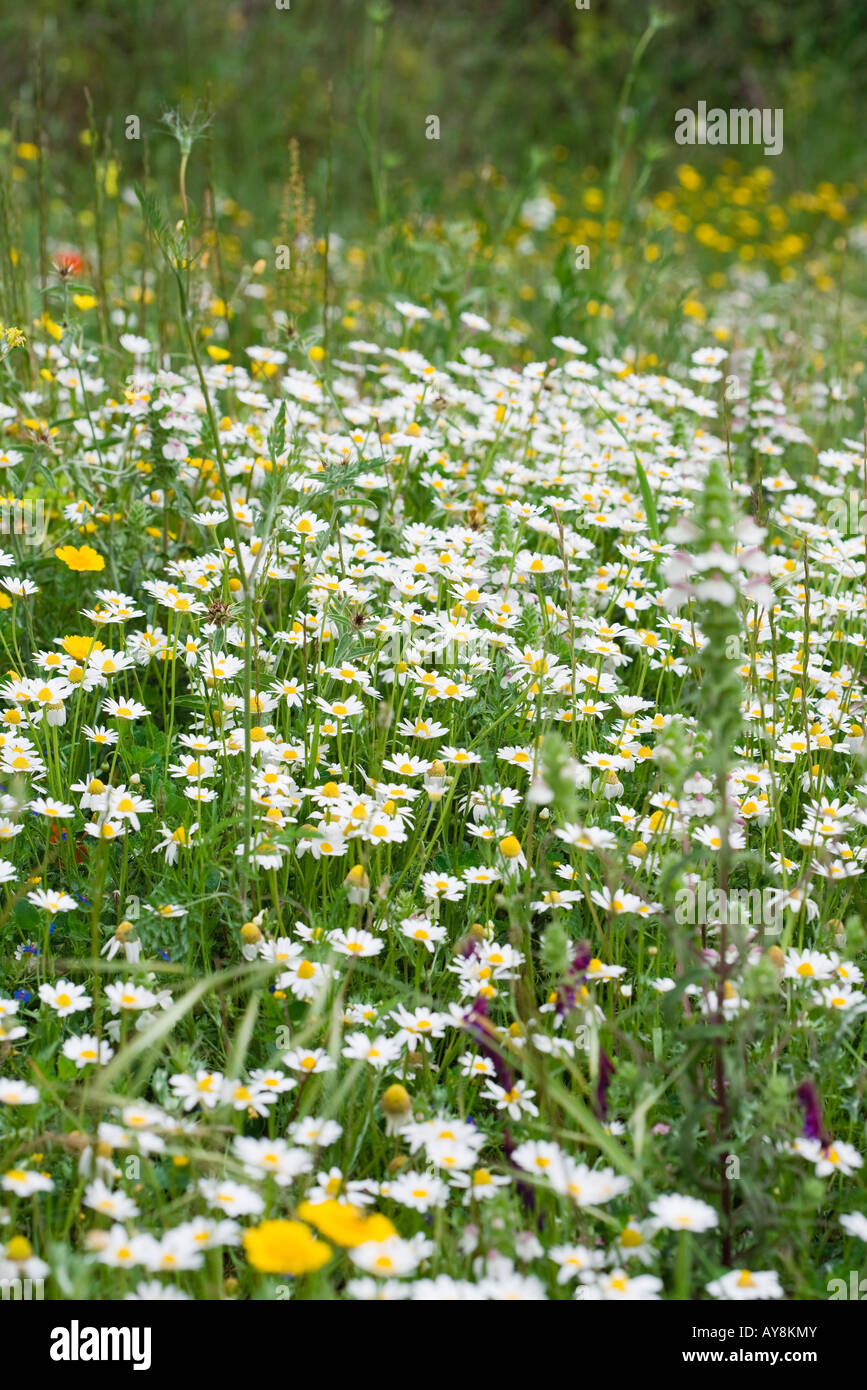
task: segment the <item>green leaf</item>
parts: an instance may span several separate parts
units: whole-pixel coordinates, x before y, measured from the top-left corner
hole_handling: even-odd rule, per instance
[[[13,914],[19,923],[28,931],[34,930],[38,924],[39,920],[39,914],[35,906],[25,899],[21,899],[14,905]]]
[[[658,543],[660,538],[655,500],[645,470],[636,456],[635,463],[644,509],[652,539]]]

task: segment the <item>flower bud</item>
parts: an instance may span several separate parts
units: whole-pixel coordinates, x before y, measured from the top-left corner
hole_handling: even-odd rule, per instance
[[[347,890],[348,901],[355,905],[365,905],[369,899],[370,893],[370,880],[362,865],[355,865],[349,870],[343,882]]]
[[[396,1083],[388,1087],[381,1097],[380,1105],[386,1121],[386,1131],[390,1134],[396,1134],[401,1130],[410,1118],[412,1107],[411,1097],[405,1087]]]

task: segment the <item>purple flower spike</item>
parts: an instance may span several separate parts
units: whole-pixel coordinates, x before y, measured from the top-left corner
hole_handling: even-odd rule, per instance
[[[821,1140],[823,1148],[827,1148],[831,1142],[831,1136],[824,1124],[820,1097],[817,1088],[811,1080],[804,1080],[797,1089],[797,1097],[804,1111],[804,1138]]]
[[[595,1092],[596,1112],[599,1119],[604,1122],[608,1119],[607,1106],[607,1094],[615,1069],[613,1062],[603,1048],[600,1052],[599,1065],[599,1074]]]

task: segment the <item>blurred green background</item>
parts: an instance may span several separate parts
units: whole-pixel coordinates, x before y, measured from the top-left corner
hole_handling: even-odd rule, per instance
[[[263,217],[287,170],[287,139],[297,136],[309,188],[322,200],[329,134],[333,153],[333,225],[348,232],[374,210],[374,196],[362,127],[380,121],[378,136],[392,204],[447,211],[468,177],[489,163],[512,184],[558,149],[559,162],[577,170],[606,164],[619,95],[651,7],[640,0],[590,0],[590,9],[577,10],[572,0],[465,0],[461,4],[418,0],[366,5],[358,0],[289,0],[291,9],[278,10],[273,0],[95,0],[42,0],[8,9],[0,19],[0,124],[22,141],[34,137],[34,53],[42,46],[44,130],[51,162],[52,194],[79,200],[88,171],[78,140],[86,121],[85,86],[90,90],[97,127],[118,150],[126,178],[140,174],[146,145],[123,140],[124,118],[134,112],[142,121],[151,173],[175,167],[176,151],[159,123],[165,109],[207,101],[214,110],[213,153],[217,185]],[[662,170],[684,156],[673,140],[674,112],[681,105],[767,105],[785,110],[785,149],[774,170],[789,186],[861,175],[861,135],[867,53],[867,0],[666,1],[663,9],[673,22],[654,36],[638,72],[626,113],[638,119],[640,150]],[[442,122],[439,142],[425,139],[425,118],[434,113]]]

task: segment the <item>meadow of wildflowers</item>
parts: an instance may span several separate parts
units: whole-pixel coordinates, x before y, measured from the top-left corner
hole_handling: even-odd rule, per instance
[[[782,188],[771,159],[743,165],[724,151],[700,170],[674,148],[670,172],[643,187],[628,136],[605,170],[542,177],[518,193],[489,164],[476,171],[488,208],[448,216],[390,203],[371,135],[378,220],[341,236],[340,210],[311,196],[297,144],[270,225],[250,216],[210,171],[220,113],[214,108],[153,118],[178,155],[171,179],[148,178],[93,111],[80,143],[92,183],[87,217],[53,206],[42,126],[0,130],[0,649],[0,1280],[39,1281],[50,1300],[821,1300],[864,1265],[867,762],[865,711],[867,457],[862,406],[866,225],[863,180]]]

